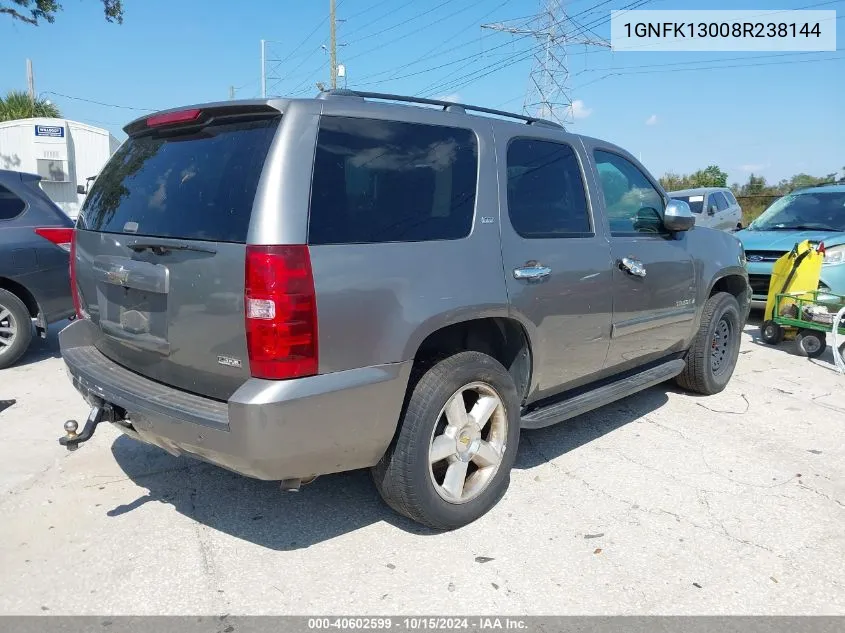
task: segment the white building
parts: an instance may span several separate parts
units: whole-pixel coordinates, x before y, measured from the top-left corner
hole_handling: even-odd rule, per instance
[[[0,123],[0,169],[34,173],[42,176],[41,186],[47,195],[72,218],[76,217],[86,195],[77,191],[80,185],[87,191],[88,179],[96,176],[121,143],[106,130],[70,120],[50,118],[30,118]]]

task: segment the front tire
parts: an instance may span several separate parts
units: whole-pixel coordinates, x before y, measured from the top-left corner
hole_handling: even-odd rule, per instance
[[[711,296],[705,304],[702,315],[699,330],[686,356],[686,365],[682,373],[675,380],[682,388],[705,395],[710,395],[721,392],[727,385],[734,371],[739,353],[742,319],[739,305],[735,297],[725,292],[720,292]]]
[[[32,322],[28,309],[16,295],[0,288],[0,370],[12,365],[25,353],[29,346],[32,338]]]
[[[519,437],[519,400],[513,379],[499,362],[485,354],[468,350],[442,360],[426,371],[411,389],[397,435],[380,462],[371,469],[375,485],[387,504],[396,511],[430,528],[448,530],[464,526],[482,516],[494,506],[508,486],[510,472],[516,456]]]

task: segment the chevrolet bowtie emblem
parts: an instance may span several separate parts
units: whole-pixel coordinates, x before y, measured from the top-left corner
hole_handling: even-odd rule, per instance
[[[115,285],[119,285],[123,286],[127,284],[129,277],[129,271],[121,267],[120,269],[116,270],[112,270],[107,272],[106,277],[108,282]]]

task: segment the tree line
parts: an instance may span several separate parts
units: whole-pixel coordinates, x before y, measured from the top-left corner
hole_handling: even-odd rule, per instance
[[[765,177],[751,173],[746,182],[742,184],[735,182],[729,186],[743,209],[743,224],[746,224],[758,216],[776,199],[797,189],[824,184],[840,182],[845,183],[845,166],[842,166],[840,178],[836,171],[820,176],[814,176],[802,173],[797,174],[788,179],[782,179],[776,183],[768,183]],[[715,165],[711,165],[690,174],[679,174],[668,172],[658,180],[667,192],[704,187],[728,187],[728,174]]]
[[[8,0],[0,3],[0,14],[25,23],[37,26],[43,21],[54,23],[57,12],[62,10],[61,4],[55,0]],[[107,21],[122,24],[123,20],[123,9],[122,0],[100,0],[103,6],[104,16]]]

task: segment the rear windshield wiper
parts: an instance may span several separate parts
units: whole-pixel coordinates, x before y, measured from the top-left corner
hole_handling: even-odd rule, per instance
[[[171,251],[191,251],[205,253],[216,254],[217,250],[207,247],[184,243],[170,244],[164,244],[152,242],[135,241],[125,244],[128,248],[136,252],[142,252],[146,250],[151,250],[154,254],[163,255]]]

